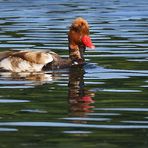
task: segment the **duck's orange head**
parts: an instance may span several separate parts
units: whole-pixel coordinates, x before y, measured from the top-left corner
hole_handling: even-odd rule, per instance
[[[71,27],[70,25],[70,29],[68,33],[69,45],[69,54],[72,61],[76,61],[79,65],[80,64],[84,62],[84,58],[83,55],[86,47],[92,48],[96,48],[95,47],[92,42],[90,37],[89,36],[89,26],[86,20],[80,17],[78,18],[77,18],[73,21]]]

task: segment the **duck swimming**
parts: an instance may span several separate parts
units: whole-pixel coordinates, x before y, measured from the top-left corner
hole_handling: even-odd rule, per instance
[[[14,72],[37,72],[45,70],[54,69],[64,68],[69,67],[73,65],[81,65],[85,62],[84,56],[84,52],[86,48],[87,47],[91,48],[95,48],[95,47],[91,41],[91,39],[89,36],[89,26],[86,20],[80,17],[75,19],[72,23],[68,32],[68,38],[69,54],[69,58],[65,59],[60,57],[57,53],[50,51],[24,51],[26,50],[18,51],[8,51],[0,52],[0,69],[3,70]]]

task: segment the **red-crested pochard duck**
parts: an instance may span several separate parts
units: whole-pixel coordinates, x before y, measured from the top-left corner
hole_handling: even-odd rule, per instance
[[[68,33],[69,49],[69,58],[65,59],[61,58],[59,55],[54,52],[50,51],[8,51],[0,52],[0,69],[7,70],[13,72],[26,72],[24,71],[32,72],[36,72],[48,69],[52,69],[63,68],[68,67],[74,65],[80,65],[84,63],[84,57],[83,55],[86,47],[93,48],[95,48],[89,36],[89,27],[87,21],[80,17],[74,20],[71,25]]]

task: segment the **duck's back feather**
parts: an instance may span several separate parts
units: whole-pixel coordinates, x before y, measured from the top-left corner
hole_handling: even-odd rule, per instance
[[[52,61],[53,61],[52,54],[51,56],[50,52],[35,51],[19,51],[21,52],[16,52],[11,55],[13,57],[21,58],[22,59],[32,63],[39,64],[46,64]]]

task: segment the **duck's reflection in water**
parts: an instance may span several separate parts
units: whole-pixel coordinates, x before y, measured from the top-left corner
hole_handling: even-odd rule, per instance
[[[84,76],[85,72],[83,68],[84,67],[72,67],[71,69],[70,67],[69,78],[69,91],[68,96],[70,108],[70,116],[83,117],[89,112],[92,112],[92,108],[94,108],[93,104],[94,102],[93,98],[95,94],[87,89],[84,82]]]
[[[26,72],[17,73],[7,72],[1,72],[0,75],[1,79],[5,81],[28,81],[32,83],[32,84],[36,86],[36,85],[40,85],[53,82],[55,80],[60,79],[61,75],[61,73],[55,72],[48,73],[42,72],[38,72],[34,73]]]
[[[84,83],[84,76],[85,72],[83,66],[77,66],[69,68],[69,74],[67,70],[66,74],[67,73],[69,77],[68,88],[68,97],[70,108],[70,115],[73,116],[77,116],[82,117],[80,116],[85,116],[87,112],[92,112],[92,108],[94,108],[93,104],[94,102],[93,98],[95,94],[87,89]],[[39,85],[50,83],[53,83],[56,79],[56,81],[62,77],[62,72],[58,71],[54,72],[53,71],[51,72],[41,72],[33,73],[25,72],[19,73],[5,72],[1,72],[0,75],[0,80],[3,81],[7,81],[7,83],[3,83],[9,85],[9,83],[10,81],[10,85],[19,86],[22,88],[22,85],[34,86]],[[21,83],[16,83],[16,81],[21,81]],[[25,83],[27,81],[30,83]]]

